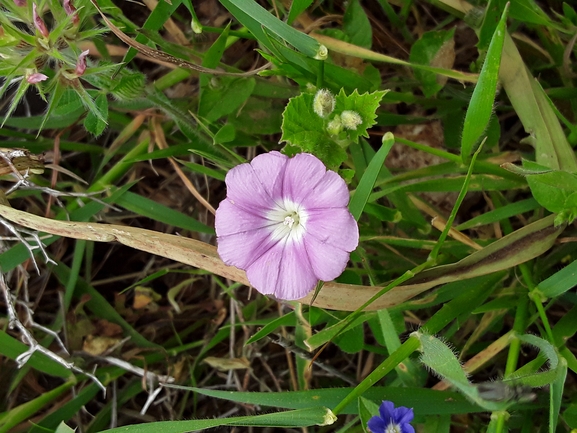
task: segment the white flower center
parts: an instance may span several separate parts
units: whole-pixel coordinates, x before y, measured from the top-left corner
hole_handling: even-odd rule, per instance
[[[401,429],[399,425],[392,422],[385,428],[385,429],[384,433],[401,433]]]
[[[308,218],[308,214],[301,206],[296,204],[290,200],[284,199],[268,212],[266,218],[274,223],[270,226],[273,240],[284,240],[287,242],[297,242],[301,240],[306,230],[306,222]]]

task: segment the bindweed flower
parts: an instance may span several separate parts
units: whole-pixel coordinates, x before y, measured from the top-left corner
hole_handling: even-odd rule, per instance
[[[393,403],[389,401],[383,401],[379,409],[380,416],[374,416],[368,421],[367,426],[372,433],[415,433],[415,430],[410,423],[414,418],[413,409],[401,406],[402,407],[395,408]]]
[[[35,72],[37,73],[32,73],[26,76],[26,81],[30,84],[36,84],[44,81],[49,78],[48,77],[47,75],[41,73]]]
[[[329,281],[339,276],[346,267],[350,254],[358,245],[359,235],[357,223],[348,210],[349,192],[343,179],[333,171],[327,171],[321,160],[310,154],[303,153],[290,158],[278,152],[271,152],[255,157],[250,164],[241,164],[229,171],[226,177],[227,195],[218,208],[215,222],[219,255],[226,264],[245,270],[249,281],[254,288],[264,294],[271,294],[280,299],[289,300],[300,299],[313,289],[319,280]]]
[[[40,16],[38,15],[36,3],[33,3],[33,18],[34,24],[36,28],[40,33],[40,34],[46,38],[50,37],[49,36],[49,32],[48,29],[46,25]]]
[[[86,70],[87,65],[86,62],[86,57],[89,53],[89,50],[85,50],[79,55],[76,66],[75,71],[76,76],[78,77],[83,75]]]
[[[362,124],[362,118],[356,111],[346,110],[341,113],[341,120],[344,128],[351,130],[356,130],[359,125]]]

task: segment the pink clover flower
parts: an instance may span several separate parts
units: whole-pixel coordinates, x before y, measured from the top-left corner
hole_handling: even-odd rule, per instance
[[[327,169],[321,161],[311,154],[303,153],[291,158],[274,151],[256,157],[249,163],[241,164],[230,170],[226,176],[227,196],[217,209],[215,223],[219,255],[226,264],[245,270],[249,281],[254,288],[265,295],[273,295],[278,299],[295,300],[303,297],[313,289],[319,280],[329,281],[339,276],[345,269],[351,252],[357,247],[359,239],[358,224],[348,210],[349,194],[345,181],[336,173]]]

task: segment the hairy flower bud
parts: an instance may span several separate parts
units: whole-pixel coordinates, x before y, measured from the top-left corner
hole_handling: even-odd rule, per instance
[[[335,105],[335,99],[331,92],[327,89],[319,89],[315,95],[313,103],[313,109],[316,114],[322,118],[325,118],[333,112]]]
[[[330,135],[337,135],[341,132],[343,128],[341,120],[341,116],[337,115],[328,123],[327,128],[326,127],[327,131]]]
[[[86,63],[86,57],[89,53],[89,50],[85,50],[79,55],[76,66],[75,73],[77,77],[82,76],[85,72],[87,66]]]
[[[63,6],[65,11],[68,16],[71,16],[72,22],[76,25],[78,25],[79,21],[79,19],[78,14],[76,9],[73,5],[71,0],[64,0],[63,2]]]
[[[40,16],[38,15],[36,3],[33,3],[33,17],[34,25],[41,35],[48,39],[49,36],[49,32],[46,25]]]
[[[47,75],[40,73],[36,72],[30,74],[26,76],[26,81],[30,84],[36,84],[40,82],[44,81],[49,78],[48,77]]]
[[[356,112],[351,110],[346,110],[341,113],[341,120],[344,128],[351,130],[356,130],[359,125],[362,124],[362,119],[360,115]]]

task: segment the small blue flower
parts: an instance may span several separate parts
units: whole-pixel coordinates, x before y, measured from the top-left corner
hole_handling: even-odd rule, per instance
[[[379,409],[380,416],[375,416],[370,419],[367,424],[368,427],[372,433],[415,433],[415,429],[409,424],[413,419],[414,416],[412,408],[402,407],[395,408],[393,403],[389,401],[383,401]]]

